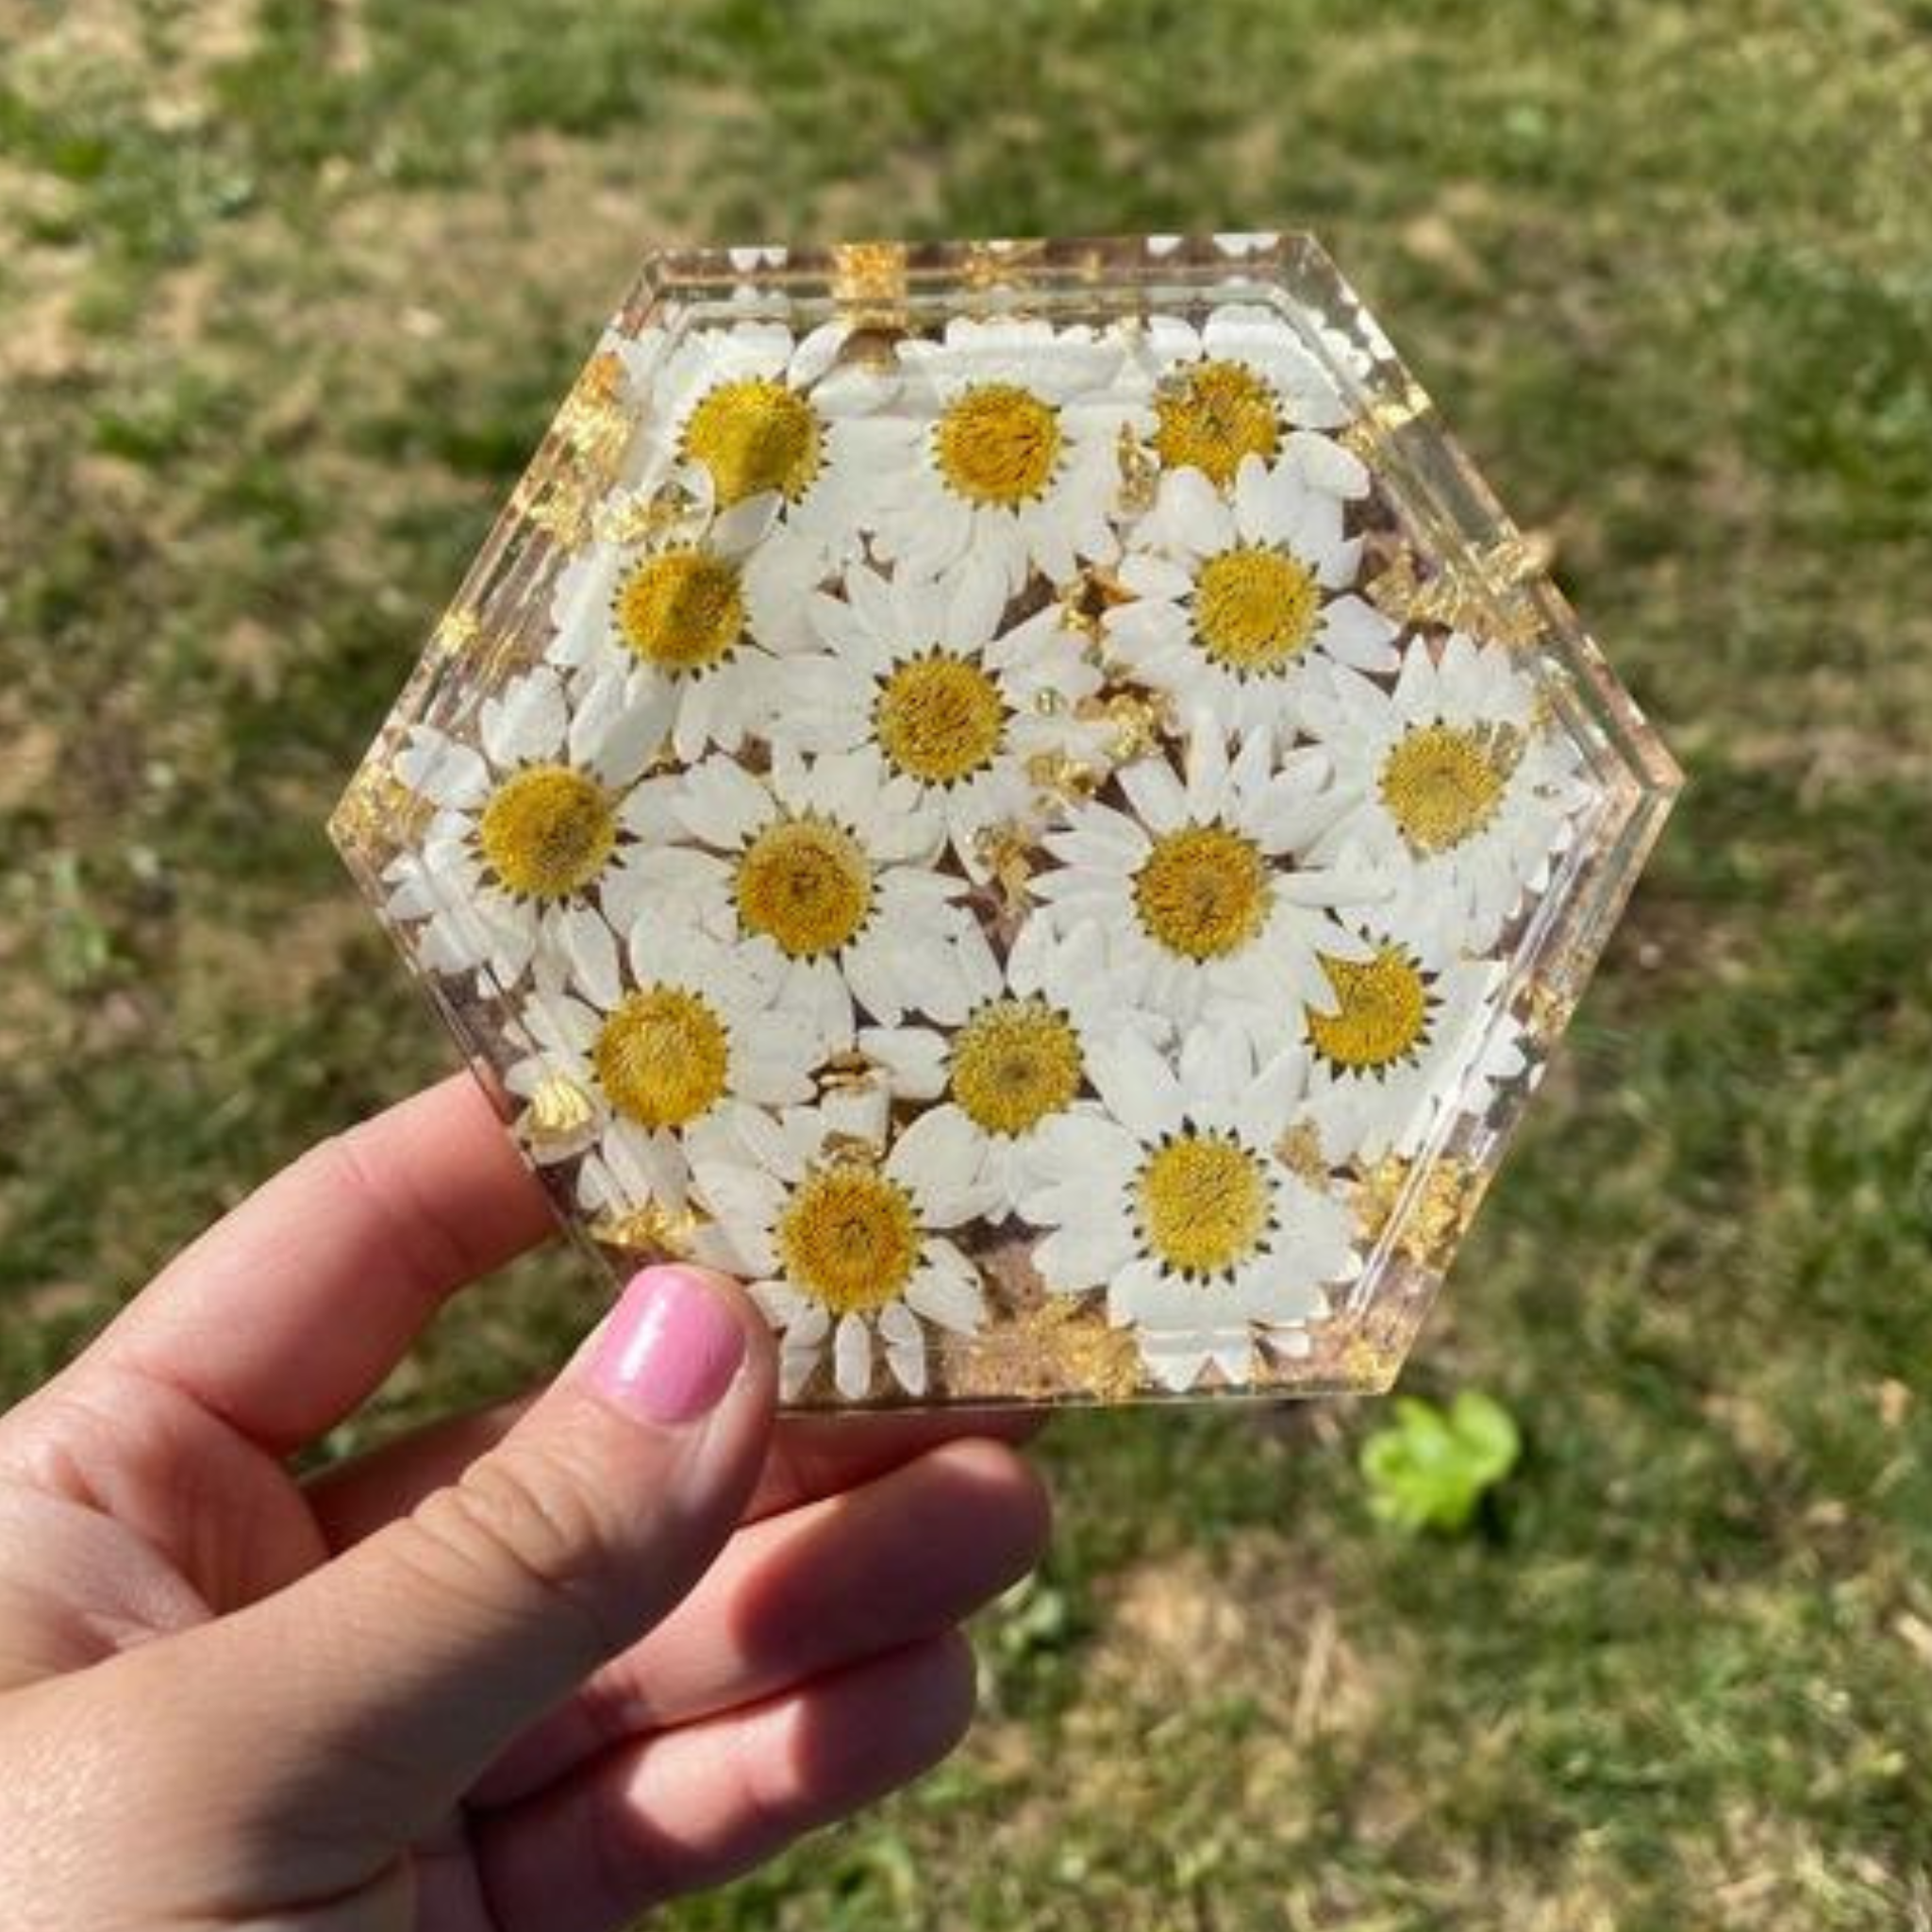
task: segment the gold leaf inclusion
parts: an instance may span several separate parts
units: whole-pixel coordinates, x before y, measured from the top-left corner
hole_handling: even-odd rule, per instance
[[[1533,642],[1542,634],[1542,620],[1532,598],[1521,587],[1538,573],[1529,564],[1534,554],[1521,539],[1511,539],[1482,554],[1472,563],[1449,559],[1425,579],[1418,575],[1412,552],[1399,553],[1365,588],[1369,601],[1397,623],[1440,625],[1483,641],[1495,641],[1517,649]]]
[[[654,1201],[640,1208],[622,1216],[608,1216],[589,1224],[590,1238],[603,1245],[631,1253],[679,1259],[690,1257],[693,1238],[703,1222],[691,1210],[672,1210]]]
[[[1312,1187],[1325,1191],[1329,1184],[1328,1165],[1323,1155],[1319,1132],[1311,1122],[1302,1121],[1291,1127],[1274,1145],[1274,1154],[1280,1163]]]
[[[1438,1158],[1415,1181],[1416,1162],[1391,1154],[1368,1170],[1358,1188],[1356,1204],[1357,1224],[1365,1241],[1379,1241],[1398,1211],[1403,1219],[1395,1240],[1396,1251],[1418,1266],[1438,1274],[1445,1269],[1480,1198],[1485,1177],[1466,1162],[1452,1157]]]
[[[563,1075],[549,1075],[540,1083],[520,1122],[525,1138],[534,1146],[552,1146],[574,1140],[592,1122],[595,1108],[590,1096],[577,1085]]]
[[[991,1396],[1041,1396],[1080,1391],[1108,1402],[1127,1399],[1143,1385],[1138,1347],[1130,1330],[1109,1326],[1095,1307],[1065,1296],[1052,1295],[1016,1314],[1007,1327],[988,1337],[973,1352],[969,1370],[973,1391]]]

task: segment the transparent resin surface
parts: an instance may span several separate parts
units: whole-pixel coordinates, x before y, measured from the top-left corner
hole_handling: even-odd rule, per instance
[[[658,255],[594,352],[331,822],[350,867],[464,1045],[608,1291],[646,1259],[691,1257],[745,1278],[779,1333],[788,1401],[808,1407],[1378,1390],[1391,1382],[1669,805],[1676,772],[1356,296],[1307,237],[1267,235]]]

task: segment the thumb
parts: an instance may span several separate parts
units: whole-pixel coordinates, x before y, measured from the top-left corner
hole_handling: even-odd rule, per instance
[[[226,1681],[249,1686],[251,1707],[242,1717],[254,1790],[271,1781],[315,1824],[317,1803],[340,1831],[398,1842],[442,1813],[508,1740],[658,1622],[692,1588],[739,1523],[768,1449],[774,1408],[773,1348],[767,1324],[735,1284],[690,1267],[646,1269],[553,1385],[499,1444],[417,1508],[289,1589],[206,1630],[208,1638],[236,1647]]]

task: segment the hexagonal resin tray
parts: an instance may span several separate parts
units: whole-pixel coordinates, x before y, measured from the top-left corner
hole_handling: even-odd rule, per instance
[[[347,861],[477,1066],[608,1289],[644,1259],[690,1256],[745,1277],[780,1334],[787,1399],[804,1407],[1338,1391],[1389,1384],[1669,805],[1676,772],[1359,302],[1307,238],[1272,235],[658,255],[596,349],[331,823]]]

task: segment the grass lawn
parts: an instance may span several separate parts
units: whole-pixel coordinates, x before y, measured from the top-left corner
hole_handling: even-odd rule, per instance
[[[1924,0],[1465,0],[1367,8],[1329,0],[953,0],[947,4],[468,0],[0,0],[0,1399],[46,1375],[180,1240],[308,1140],[440,1070],[450,1054],[323,840],[322,818],[647,242],[1311,225],[1332,244],[1520,519],[1554,540],[1558,575],[1689,770],[1691,787],[1408,1374],[1411,1390],[1489,1389],[1517,1414],[1528,1449],[1480,1535],[1417,1543],[1374,1524],[1354,1462],[1374,1408],[1070,1417],[1045,1448],[1064,1506],[1051,1566],[982,1628],[987,1718],[965,1753],[914,1793],[670,1921],[688,1927],[1558,1932],[1888,1932],[1932,1927],[1932,12]],[[455,1307],[338,1449],[541,1372],[588,1317],[580,1285],[555,1260],[526,1265]]]

